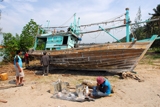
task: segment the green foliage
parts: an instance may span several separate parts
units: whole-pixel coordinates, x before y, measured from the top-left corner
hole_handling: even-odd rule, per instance
[[[27,25],[23,27],[22,33],[20,37],[20,44],[21,50],[27,50],[32,47],[33,47],[35,39],[36,34],[37,36],[38,28],[38,24],[37,26],[36,22],[32,21],[34,20],[32,18],[28,24],[25,24]]]
[[[15,51],[19,49],[20,49],[20,47],[19,42],[20,38],[18,34],[15,35],[17,36],[14,36],[10,33],[4,33],[3,36],[3,40],[2,45],[5,47],[2,49],[3,57],[4,55],[4,60],[9,61],[13,60],[14,54],[15,56]]]
[[[160,47],[158,47],[151,49],[154,51],[152,52],[159,53],[160,53]],[[159,54],[159,56],[160,56],[160,55]]]
[[[150,38],[151,36],[157,34],[155,35],[160,35],[160,20],[157,21],[154,21],[146,23],[146,25],[140,27],[136,27],[133,33],[138,41],[139,40]],[[153,9],[155,13],[153,14],[152,15],[150,19],[153,20],[151,19],[155,19],[159,18],[160,19],[160,4],[159,6],[158,4],[156,9]],[[155,52],[159,52],[160,42],[160,40],[156,40],[152,45],[151,48],[154,48]],[[126,38],[127,37],[125,37],[120,40],[123,42],[125,42]],[[132,36],[134,35],[130,34],[130,38],[134,37]],[[131,39],[130,40],[131,42]]]
[[[31,19],[30,22],[23,27],[22,34],[19,36],[17,33],[16,36],[14,36],[10,33],[4,33],[3,35],[3,39],[2,46],[6,47],[1,50],[2,53],[4,53],[0,56],[4,56],[4,60],[7,61],[13,61],[13,59],[16,53],[16,49],[17,50],[25,51],[30,49],[29,48],[33,47],[34,43],[35,37],[37,34],[38,29],[38,25],[36,24],[37,23],[32,20],[34,19]]]
[[[38,43],[36,49],[37,50],[44,50],[45,48],[45,40],[41,39],[38,39]]]
[[[159,53],[151,52],[149,53],[151,54],[147,54],[144,59],[148,59],[153,60],[160,59],[160,54]]]
[[[156,61],[160,59],[160,54],[153,51],[155,50],[152,49],[150,50],[149,50],[142,60],[141,59],[140,64],[146,64],[153,65],[157,65],[156,63],[158,62]],[[158,66],[159,66],[160,65],[158,65]]]

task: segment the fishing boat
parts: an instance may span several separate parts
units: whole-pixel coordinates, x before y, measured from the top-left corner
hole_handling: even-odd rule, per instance
[[[82,70],[101,71],[115,72],[119,73],[123,72],[132,71],[136,67],[138,63],[143,57],[152,44],[156,39],[159,39],[158,35],[153,35],[151,38],[143,40],[138,40],[134,39],[130,42],[129,33],[129,27],[131,24],[129,16],[129,10],[127,7],[126,10],[124,24],[122,25],[110,28],[103,28],[99,26],[100,29],[92,31],[84,32],[80,32],[80,27],[84,26],[88,26],[86,25],[79,25],[79,18],[77,23],[75,17],[74,19],[74,23],[69,26],[67,31],[66,32],[62,31],[58,32],[54,30],[51,31],[53,32],[48,32],[44,34],[42,33],[37,35],[35,39],[35,43],[34,48],[33,50],[29,52],[29,55],[33,57],[40,58],[42,57],[43,53],[41,52],[46,51],[50,57],[50,66],[52,66],[56,69]],[[88,33],[98,32],[99,31],[104,31],[118,41],[116,43],[96,44],[89,46],[82,47],[78,47],[78,44],[81,39],[82,35]],[[109,33],[109,30],[114,29],[121,27],[126,27],[126,42],[122,42],[115,38],[114,36]],[[41,40],[45,42],[45,46],[44,50],[37,50],[36,48],[38,45],[38,41]],[[107,23],[109,22],[102,22],[100,23],[94,23],[90,25]],[[154,21],[156,20],[148,20],[144,22]],[[57,27],[49,27],[54,29]],[[145,23],[143,22],[138,22],[141,23]],[[41,26],[40,29],[42,29]]]

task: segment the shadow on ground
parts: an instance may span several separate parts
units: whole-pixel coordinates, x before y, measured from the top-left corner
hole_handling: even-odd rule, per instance
[[[60,69],[50,68],[49,73],[52,74],[62,74],[69,75],[67,74],[72,75],[78,75],[93,76],[112,76],[117,75],[121,76],[121,73],[117,73],[104,71],[100,71],[96,70],[98,71],[86,70],[70,70]],[[38,75],[42,75],[43,74],[43,70],[42,66],[31,66],[25,69],[35,71],[35,74]]]

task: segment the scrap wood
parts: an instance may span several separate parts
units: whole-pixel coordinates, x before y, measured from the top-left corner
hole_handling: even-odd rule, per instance
[[[67,86],[67,88],[72,89],[77,89],[75,87]]]
[[[86,85],[90,88],[94,88],[92,87],[97,85],[96,82],[93,82],[88,80],[84,80],[83,79],[82,84]]]
[[[0,87],[0,91],[1,90],[12,88],[16,88],[18,86],[6,86],[4,87]]]
[[[71,90],[63,90],[63,88],[60,90],[56,89],[57,91],[56,90],[51,98],[55,98],[59,99],[72,101],[79,102],[90,101],[94,101],[94,99],[93,99],[88,96],[86,96],[86,94],[84,92],[84,85],[80,84],[81,85],[76,85],[76,88],[75,88],[72,86],[67,86],[67,88],[74,89],[73,93]],[[56,88],[57,88],[55,84],[54,86]],[[61,83],[60,85],[62,85]]]
[[[4,103],[8,103],[7,102],[6,100],[1,100],[0,98],[0,102]]]
[[[67,77],[71,76],[71,74],[62,74],[62,76]]]
[[[139,81],[137,82],[143,82],[145,80],[142,80],[137,76],[134,74],[130,72],[123,72],[122,75],[123,80],[124,79],[129,78],[134,79]]]

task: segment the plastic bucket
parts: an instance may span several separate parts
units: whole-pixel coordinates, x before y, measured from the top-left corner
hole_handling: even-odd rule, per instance
[[[8,74],[7,73],[3,73],[1,74],[0,75],[0,80],[3,81],[8,79]]]

